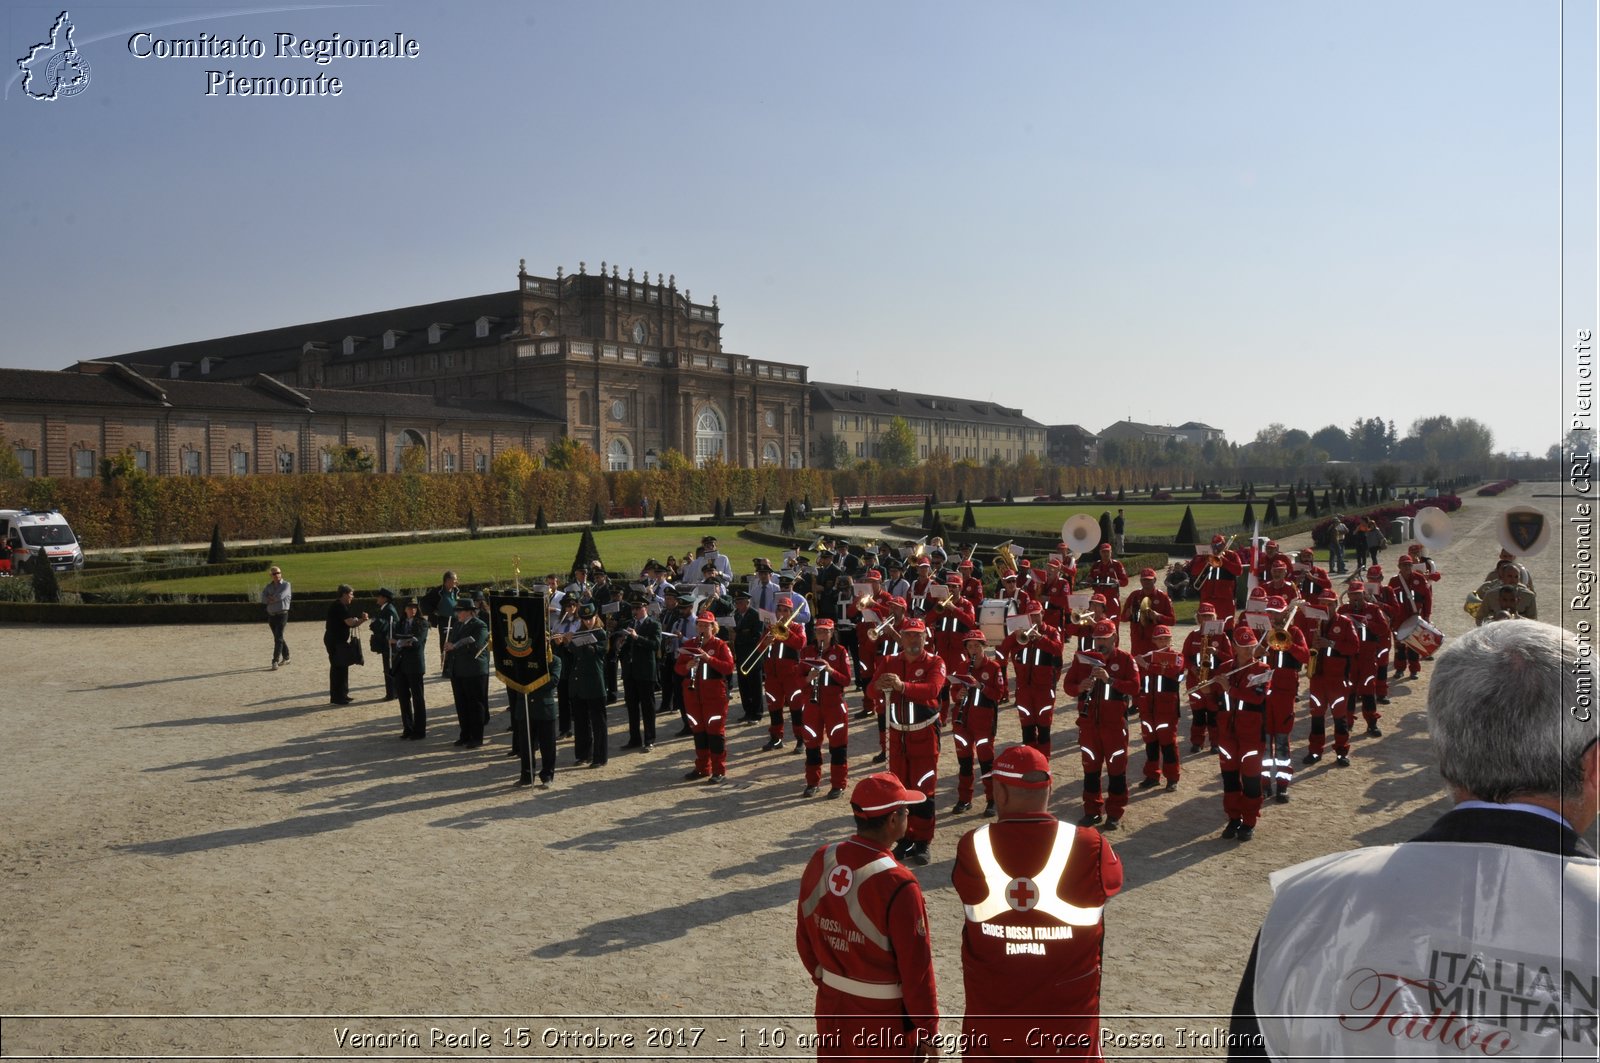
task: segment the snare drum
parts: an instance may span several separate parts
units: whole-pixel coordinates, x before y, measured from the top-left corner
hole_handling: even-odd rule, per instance
[[[1006,620],[1011,614],[1016,603],[1012,599],[985,599],[980,604],[978,614],[979,627],[992,646],[998,646],[1007,636]]]
[[[1414,650],[1424,659],[1429,658],[1440,648],[1444,639],[1442,631],[1428,621],[1418,616],[1412,616],[1403,621],[1396,630],[1396,638],[1402,644]]]

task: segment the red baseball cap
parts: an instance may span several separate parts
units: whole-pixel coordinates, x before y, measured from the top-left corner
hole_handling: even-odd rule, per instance
[[[973,628],[965,632],[962,639],[963,643],[975,642],[980,642],[987,643],[987,637],[981,629]]]
[[[1216,616],[1216,610],[1214,606],[1208,603],[1202,603],[1197,610],[1197,616],[1205,615]]]
[[[863,814],[865,818],[872,818],[892,812],[896,808],[920,804],[929,799],[922,792],[908,789],[893,772],[880,772],[861,779],[854,788],[850,799],[853,809]]]
[[[876,569],[871,569],[866,574],[866,579],[869,581],[881,581],[883,577],[881,572]]]
[[[996,780],[1009,786],[1032,789],[1046,788],[1051,782],[1049,762],[1039,750],[1031,746],[1018,744],[1008,747],[997,756],[992,765],[991,774]]]
[[[715,616],[709,612],[701,612],[696,617],[697,623],[711,623],[715,624],[717,621]]]
[[[1110,638],[1115,637],[1117,630],[1115,625],[1109,621],[1100,621],[1095,624],[1092,630],[1092,634],[1094,638]]]
[[[1370,580],[1378,580],[1382,578],[1382,570],[1380,565],[1371,565],[1366,572],[1366,577]]]
[[[1234,640],[1237,645],[1254,645],[1257,641],[1256,637],[1253,631],[1249,626],[1241,625],[1234,631]]]
[[[1314,560],[1315,554],[1312,548],[1308,547],[1300,550],[1298,554],[1298,559],[1309,561]]]
[[[1113,548],[1111,543],[1102,543],[1099,545],[1099,549],[1104,552],[1110,552]]]
[[[1287,603],[1283,597],[1274,595],[1268,598],[1267,607],[1269,611],[1281,611],[1285,609]]]
[[[948,573],[945,580],[947,585],[961,586],[964,582],[963,577],[958,573]]]
[[[835,626],[833,620],[825,618],[814,621],[813,626],[813,630],[833,630]]]
[[[1103,608],[1107,608],[1108,604],[1107,600],[1103,594],[1095,594],[1090,597],[1089,602],[1091,606],[1099,606]]]
[[[1018,578],[1018,574],[1014,571],[1007,571],[1002,577],[1003,580],[1014,580]]]
[[[922,620],[913,618],[905,622],[900,628],[901,634],[916,633],[921,633],[926,631],[926,627]]]
[[[1415,560],[1410,554],[1403,554],[1398,559],[1397,564],[1404,566],[1414,565]]]
[[[964,569],[971,570],[974,566],[972,561],[968,560],[963,560],[958,563],[958,569]]]
[[[1348,583],[1348,589],[1352,591],[1365,591],[1365,583],[1359,580],[1353,580]]]
[[[1220,546],[1225,544],[1227,540],[1222,535],[1218,534],[1213,536],[1211,541],[1211,545],[1216,546]]]
[[[1028,609],[1028,614],[1042,614],[1043,610],[1043,603],[1037,600],[1035,600],[1030,602]]]
[[[1171,637],[1172,631],[1170,627],[1166,625],[1158,625],[1152,629],[1151,638],[1166,637]]]
[[[1279,545],[1276,540],[1269,539],[1264,546],[1267,548],[1271,548],[1276,549]]]
[[[1141,579],[1153,579],[1157,577],[1154,569],[1150,567],[1142,568],[1139,574]]]

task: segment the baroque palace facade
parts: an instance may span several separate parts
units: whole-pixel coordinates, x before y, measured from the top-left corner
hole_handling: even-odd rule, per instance
[[[742,466],[806,464],[810,396],[805,367],[729,353],[722,346],[718,303],[698,303],[671,278],[639,279],[615,266],[590,275],[582,262],[577,274],[536,277],[522,264],[514,290],[123,354],[109,358],[154,381],[239,382],[265,376],[297,390],[381,392],[429,399],[443,409],[496,400],[528,409],[535,450],[564,433],[591,446],[612,470],[651,467],[669,447],[701,463],[715,456]],[[447,472],[431,449],[428,468]]]

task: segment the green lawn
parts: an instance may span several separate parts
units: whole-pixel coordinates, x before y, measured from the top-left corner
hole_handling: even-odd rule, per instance
[[[385,585],[399,592],[435,586],[446,567],[454,570],[466,586],[511,584],[515,556],[519,556],[523,583],[541,578],[546,572],[566,573],[576,554],[582,532],[548,535],[400,545],[347,551],[284,555],[278,563],[298,592],[330,591],[343,581],[365,591]],[[765,555],[776,563],[783,549],[738,538],[742,524],[697,528],[633,528],[595,531],[595,540],[603,561],[611,572],[636,574],[649,557],[664,562],[668,555],[691,556],[702,535],[717,534],[721,551],[728,555],[736,574],[753,571],[752,558]],[[269,560],[263,559],[259,572],[152,582],[151,588],[165,594],[256,593],[265,582]]]
[[[1246,502],[1183,503],[1125,506],[1126,537],[1137,541],[1141,536],[1170,537],[1176,533],[1186,507],[1192,505],[1197,528],[1219,527],[1242,520]],[[1117,504],[1086,500],[1082,503],[1017,505],[1013,506],[974,506],[974,516],[979,528],[1001,528],[1057,534],[1066,520],[1075,513],[1086,513],[1097,519],[1103,511],[1115,516]],[[939,509],[947,526],[957,529],[962,521],[965,508],[940,505]],[[1254,505],[1258,519],[1265,514],[1266,502],[1258,500]],[[1287,504],[1279,506],[1280,519],[1288,519]]]

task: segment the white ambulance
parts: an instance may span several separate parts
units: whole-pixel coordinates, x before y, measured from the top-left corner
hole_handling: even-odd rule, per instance
[[[85,562],[83,550],[67,520],[56,510],[41,511],[0,509],[0,537],[10,548],[13,568],[20,568],[32,559],[36,551],[42,551],[57,571],[81,570]]]

